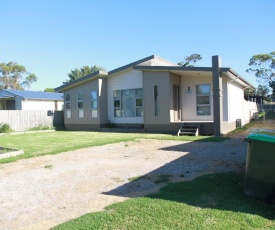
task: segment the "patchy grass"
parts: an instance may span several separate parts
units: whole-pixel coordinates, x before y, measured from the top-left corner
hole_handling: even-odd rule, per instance
[[[0,154],[2,154],[15,151],[16,150],[12,149],[0,147]]]
[[[52,154],[56,154],[62,152],[70,151],[82,148],[97,146],[114,143],[132,141],[143,138],[148,139],[169,140],[192,141],[222,141],[227,139],[225,138],[202,136],[195,137],[193,136],[181,136],[179,137],[166,134],[129,133],[118,133],[96,132],[80,132],[58,131],[53,132],[49,132],[27,133],[15,135],[8,135],[0,136],[0,143],[7,148],[20,149],[24,150],[24,154],[19,156],[2,159],[1,158],[0,163],[6,163],[15,161],[19,159],[28,158]]]
[[[258,121],[250,121],[252,122],[248,123],[242,127],[241,128],[237,128],[234,130],[228,133],[226,136],[237,135],[239,135],[243,133],[249,129],[254,128],[252,127],[257,127],[258,125]]]
[[[44,168],[48,169],[52,169],[53,167],[53,165],[45,165]]]
[[[136,181],[142,179],[146,179],[146,177],[144,176],[137,176],[133,177],[127,179],[130,181]]]
[[[55,128],[48,126],[38,125],[40,126],[33,127],[29,129],[29,131],[33,131],[46,130],[52,130]]]
[[[177,183],[171,183],[162,188],[159,193],[144,197],[131,199],[124,202],[114,204],[107,207],[105,211],[87,214],[78,218],[59,225],[54,228],[55,230],[76,229],[176,229],[275,229],[275,206],[260,202],[243,194],[243,188],[244,174],[228,173],[230,174],[214,174],[200,177],[192,181]]]
[[[153,181],[155,182],[154,183],[158,184],[163,183],[168,183],[170,181],[171,175],[165,174],[161,175],[159,175],[157,179]]]

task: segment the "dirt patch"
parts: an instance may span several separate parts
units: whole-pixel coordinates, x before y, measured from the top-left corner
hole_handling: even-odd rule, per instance
[[[196,142],[149,140],[140,140],[131,142],[114,144],[97,147],[88,148],[56,155],[46,156],[22,160],[9,164],[0,165],[0,229],[48,229],[56,225],[90,212],[103,210],[107,205],[134,197],[138,197],[156,191],[168,181],[176,181],[191,180],[198,176],[211,173],[235,171],[244,171],[247,145],[242,139],[233,139],[218,143]]]

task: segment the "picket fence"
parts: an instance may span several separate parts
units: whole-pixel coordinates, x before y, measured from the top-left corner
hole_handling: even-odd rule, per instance
[[[5,124],[9,124],[12,130],[17,131],[24,131],[34,127],[41,126],[53,126],[57,127],[65,125],[64,124],[64,122],[63,111],[59,111],[35,110],[0,110],[0,123]]]

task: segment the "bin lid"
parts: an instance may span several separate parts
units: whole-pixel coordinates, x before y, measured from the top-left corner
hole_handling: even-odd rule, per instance
[[[244,139],[247,140],[252,140],[259,141],[270,142],[275,144],[275,130],[267,129],[255,129]]]

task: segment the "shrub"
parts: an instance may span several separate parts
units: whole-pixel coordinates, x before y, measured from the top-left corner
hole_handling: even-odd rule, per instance
[[[40,126],[36,126],[29,129],[31,131],[44,130],[49,130],[52,128],[48,126],[38,125]]]
[[[0,123],[0,133],[6,133],[11,132],[11,129],[9,124],[4,123]]]

